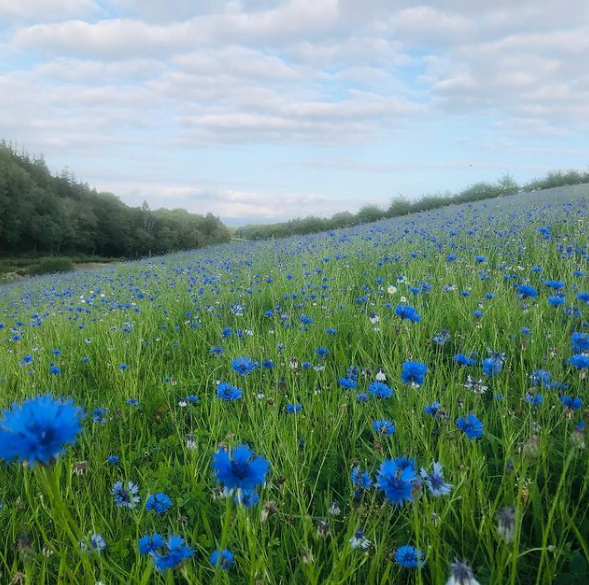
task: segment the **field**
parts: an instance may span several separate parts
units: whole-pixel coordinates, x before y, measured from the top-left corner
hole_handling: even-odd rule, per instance
[[[0,438],[0,570],[0,584],[165,584],[375,584],[399,583],[471,585],[589,584],[589,467],[583,421],[587,419],[589,346],[589,194],[587,188],[575,187],[501,198],[326,233],[267,242],[237,243],[98,269],[28,279],[0,289]]]

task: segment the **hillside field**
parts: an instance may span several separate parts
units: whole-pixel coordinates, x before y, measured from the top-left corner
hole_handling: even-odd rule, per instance
[[[560,585],[589,583],[589,463],[585,427],[589,390],[589,186],[583,185],[499,198],[323,233],[270,241],[240,242],[95,269],[26,279],[0,288],[0,456],[0,584],[305,584]]]

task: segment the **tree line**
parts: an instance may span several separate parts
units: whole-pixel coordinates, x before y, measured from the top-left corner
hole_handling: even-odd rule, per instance
[[[190,213],[182,209],[165,209],[151,210],[146,202],[139,207],[129,207],[112,193],[98,191],[81,182],[67,169],[58,175],[51,174],[42,156],[32,156],[15,148],[10,143],[0,142],[0,254],[8,255],[21,254],[80,255],[133,258],[231,241],[230,232],[219,218],[209,213],[204,216]]]
[[[450,205],[495,198],[522,192],[528,192],[560,186],[589,183],[589,171],[568,170],[551,172],[542,178],[520,185],[508,174],[493,183],[479,182],[455,193],[429,194],[412,201],[402,196],[394,197],[387,208],[383,209],[373,204],[365,205],[355,214],[346,211],[337,213],[329,218],[310,216],[273,224],[250,224],[237,229],[235,236],[247,240],[254,240],[307,234],[373,222],[381,219],[407,215],[413,213],[430,210]]]

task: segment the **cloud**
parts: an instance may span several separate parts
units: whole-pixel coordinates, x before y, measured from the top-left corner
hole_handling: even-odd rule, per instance
[[[0,4],[0,23],[11,24],[41,20],[53,22],[74,18],[93,17],[102,13],[102,9],[97,2],[90,0],[3,0]]]

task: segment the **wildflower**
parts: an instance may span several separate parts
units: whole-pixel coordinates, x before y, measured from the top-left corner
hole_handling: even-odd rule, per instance
[[[453,360],[460,365],[466,366],[475,365],[477,363],[475,359],[470,358],[464,354],[461,353],[454,355]]]
[[[95,408],[93,411],[93,416],[92,421],[95,423],[105,423],[106,421],[104,414],[105,415],[107,411],[105,408]]]
[[[362,489],[369,489],[372,485],[372,480],[368,471],[361,472],[360,467],[358,466],[354,466],[351,473],[350,477],[353,484],[358,487]]]
[[[338,381],[339,385],[343,388],[348,390],[351,389],[355,389],[357,386],[357,381],[348,377],[340,377]]]
[[[395,310],[395,314],[403,320],[407,320],[411,322],[418,322],[422,320],[422,318],[416,310],[416,309],[410,306],[406,305],[398,305]]]
[[[431,405],[426,405],[423,409],[425,414],[433,416],[437,416],[436,415],[440,407],[441,406],[439,402],[435,401],[430,404]]]
[[[87,540],[80,542],[80,547],[82,551],[90,553],[98,553],[102,551],[106,546],[105,540],[102,535],[96,533],[91,535]]]
[[[395,560],[401,567],[408,568],[423,567],[424,563],[423,558],[423,552],[417,548],[410,545],[405,545],[398,548],[395,553]]]
[[[514,537],[515,521],[515,506],[509,506],[501,509],[496,515],[497,525],[497,531],[501,538],[508,544],[512,542]]]
[[[392,435],[396,432],[396,428],[392,421],[383,419],[381,420],[375,420],[372,425],[374,431],[380,434],[388,436]]]
[[[209,560],[212,565],[216,568],[220,568],[227,571],[231,569],[231,568],[234,563],[234,555],[226,548],[222,550],[217,550],[212,553]]]
[[[573,351],[580,352],[585,352],[589,351],[589,333],[573,332],[571,339],[571,347]]]
[[[154,538],[150,543],[152,547],[148,552],[154,559],[154,563],[156,568],[159,572],[163,572],[169,569],[175,569],[180,563],[194,555],[193,549],[184,544],[184,540],[181,536],[173,535],[169,536],[165,543],[154,549],[153,546],[163,540],[159,534],[159,538],[156,543]],[[164,547],[166,548],[163,553],[157,551]],[[141,539],[140,546],[141,548]]]
[[[480,395],[487,391],[488,387],[483,384],[483,380],[479,379],[478,381],[474,379],[469,375],[464,385],[464,387],[471,390],[476,394]]]
[[[357,548],[366,549],[370,546],[370,542],[365,536],[364,530],[359,528],[355,531],[353,536],[349,540],[350,544],[353,548]]]
[[[433,462],[433,470],[430,474],[423,468],[421,469],[420,474],[423,479],[426,486],[432,495],[435,497],[447,495],[451,492],[452,484],[445,483],[442,469],[442,465],[438,462]]]
[[[373,395],[379,398],[389,398],[393,395],[393,390],[389,386],[382,382],[374,382],[369,385],[369,392]]]
[[[213,461],[212,466],[216,471],[216,475],[217,481],[229,489],[254,489],[256,486],[265,482],[265,477],[269,472],[269,463],[264,457],[255,455],[248,445],[239,445],[230,452],[220,448],[218,452],[213,455]]]
[[[356,401],[359,403],[367,402],[368,400],[368,395],[365,393],[358,393],[356,396]]]
[[[225,401],[229,401],[238,400],[242,397],[243,391],[239,388],[224,382],[217,385],[217,397]]]
[[[126,489],[123,485],[123,482],[117,481],[111,490],[114,497],[116,507],[123,508],[134,509],[140,498],[137,495],[139,489],[137,485],[130,481],[127,484]]]
[[[446,585],[480,585],[478,581],[474,577],[471,567],[465,562],[456,560],[451,565],[451,575]]]
[[[537,407],[541,405],[543,401],[543,396],[539,393],[536,394],[529,392],[526,395],[525,399],[528,404],[533,407]]]
[[[494,376],[501,373],[503,366],[503,360],[500,355],[496,355],[491,357],[487,358],[482,361],[483,370],[484,374],[490,376]]]
[[[330,526],[328,521],[324,520],[318,520],[317,523],[317,535],[323,538],[326,538],[330,533]]]
[[[474,414],[470,413],[465,417],[457,418],[456,423],[459,429],[465,433],[470,440],[472,440],[480,437],[484,434],[483,428],[483,424]]]
[[[80,423],[83,413],[81,409],[75,406],[71,400],[55,399],[48,395],[26,400],[20,405],[14,403],[11,410],[5,410],[0,421],[0,458],[10,460],[16,457],[21,462],[28,461],[31,466],[37,463],[47,465],[57,456],[63,452],[66,444],[75,442],[77,434],[81,431]]]
[[[154,511],[158,514],[165,513],[172,505],[172,500],[164,493],[159,492],[152,495],[148,496],[145,506],[146,510],[150,511]]]
[[[237,490],[235,495],[234,500],[236,504],[242,505],[246,508],[250,508],[257,505],[259,501],[259,497],[257,491],[254,489],[251,490],[246,489],[242,490]]]
[[[262,510],[260,515],[260,519],[261,523],[265,523],[272,514],[276,513],[277,509],[276,501],[272,500],[266,502]]]
[[[538,296],[538,291],[530,285],[523,284],[518,286],[519,298],[521,299],[530,298],[534,298]]]
[[[567,362],[574,367],[581,370],[589,368],[589,355],[581,354],[576,354],[568,359]]]
[[[582,407],[583,403],[582,399],[578,397],[574,397],[563,395],[559,397],[563,405],[568,409],[572,410],[576,410]]]
[[[249,358],[237,358],[232,361],[231,367],[234,371],[243,376],[248,376],[258,365],[258,363],[253,361]]]
[[[285,410],[290,414],[296,414],[302,410],[302,406],[303,405],[290,403],[286,405]]]
[[[585,449],[585,434],[584,436],[585,425],[583,421],[580,421],[571,434],[570,437],[571,442],[574,447],[580,449]]]
[[[121,458],[117,455],[109,455],[106,460],[107,463],[114,465],[119,463],[120,459]]]
[[[422,385],[427,371],[427,367],[425,364],[418,362],[407,361],[403,363],[402,368],[401,377],[404,384],[413,384],[418,386]]]
[[[391,503],[397,505],[401,505],[405,502],[409,502],[413,501],[412,489],[416,478],[415,469],[409,465],[403,467],[398,461],[389,459],[383,462],[378,473],[376,485],[384,494],[386,499]]]
[[[339,504],[337,500],[333,500],[330,505],[328,512],[331,516],[337,517],[341,514],[341,510],[339,506]]]

